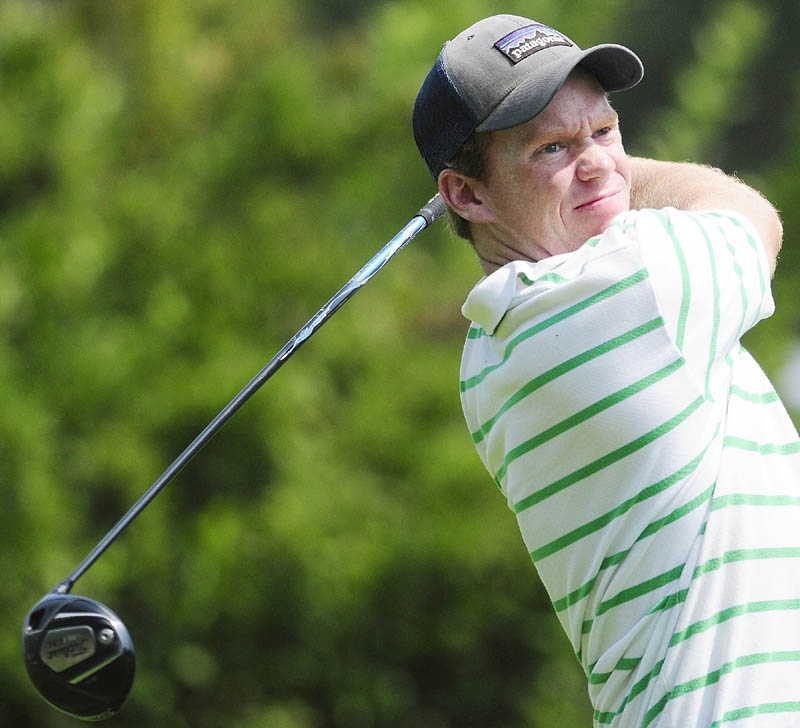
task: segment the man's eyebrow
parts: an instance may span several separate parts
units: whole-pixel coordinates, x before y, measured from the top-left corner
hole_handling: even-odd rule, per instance
[[[545,124],[535,129],[532,139],[533,142],[537,143],[562,136],[570,133],[563,124],[557,123]],[[619,115],[614,109],[608,108],[601,113],[592,116],[590,120],[593,127],[600,127],[619,122]]]
[[[617,112],[612,108],[608,108],[604,113],[597,115],[596,119],[592,121],[592,126],[605,125],[618,122],[619,116]]]

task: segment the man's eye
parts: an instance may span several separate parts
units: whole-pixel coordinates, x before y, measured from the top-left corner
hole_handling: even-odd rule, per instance
[[[609,126],[607,126],[600,129],[596,132],[596,135],[601,136],[603,136],[611,132],[612,130],[613,129]]]
[[[553,142],[545,145],[541,149],[542,152],[546,154],[552,154],[560,150],[560,146],[558,143]]]

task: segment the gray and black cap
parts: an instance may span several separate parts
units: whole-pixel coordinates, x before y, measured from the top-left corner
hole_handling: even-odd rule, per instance
[[[593,73],[606,91],[620,91],[636,85],[643,76],[643,66],[637,55],[624,46],[613,44],[599,45],[583,50],[559,31],[530,19],[513,15],[497,15],[479,21],[446,43],[420,89],[414,106],[412,123],[416,144],[435,179],[450,164],[459,149],[474,131],[494,131],[515,126],[533,118],[547,106],[576,66],[581,65]]]

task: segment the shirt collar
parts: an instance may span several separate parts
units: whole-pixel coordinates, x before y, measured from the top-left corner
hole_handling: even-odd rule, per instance
[[[480,280],[471,291],[461,309],[464,316],[483,328],[489,335],[493,334],[506,312],[516,293],[517,269],[516,261],[502,267]]]

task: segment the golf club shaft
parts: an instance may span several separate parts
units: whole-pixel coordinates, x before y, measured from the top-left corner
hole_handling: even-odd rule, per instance
[[[104,552],[115,539],[186,465],[238,410],[338,308],[379,271],[387,262],[420,232],[438,218],[444,211],[445,205],[438,193],[376,254],[293,336],[260,371],[216,416],[194,440],[169,466],[68,577],[55,586],[53,593],[68,594],[76,582]]]

